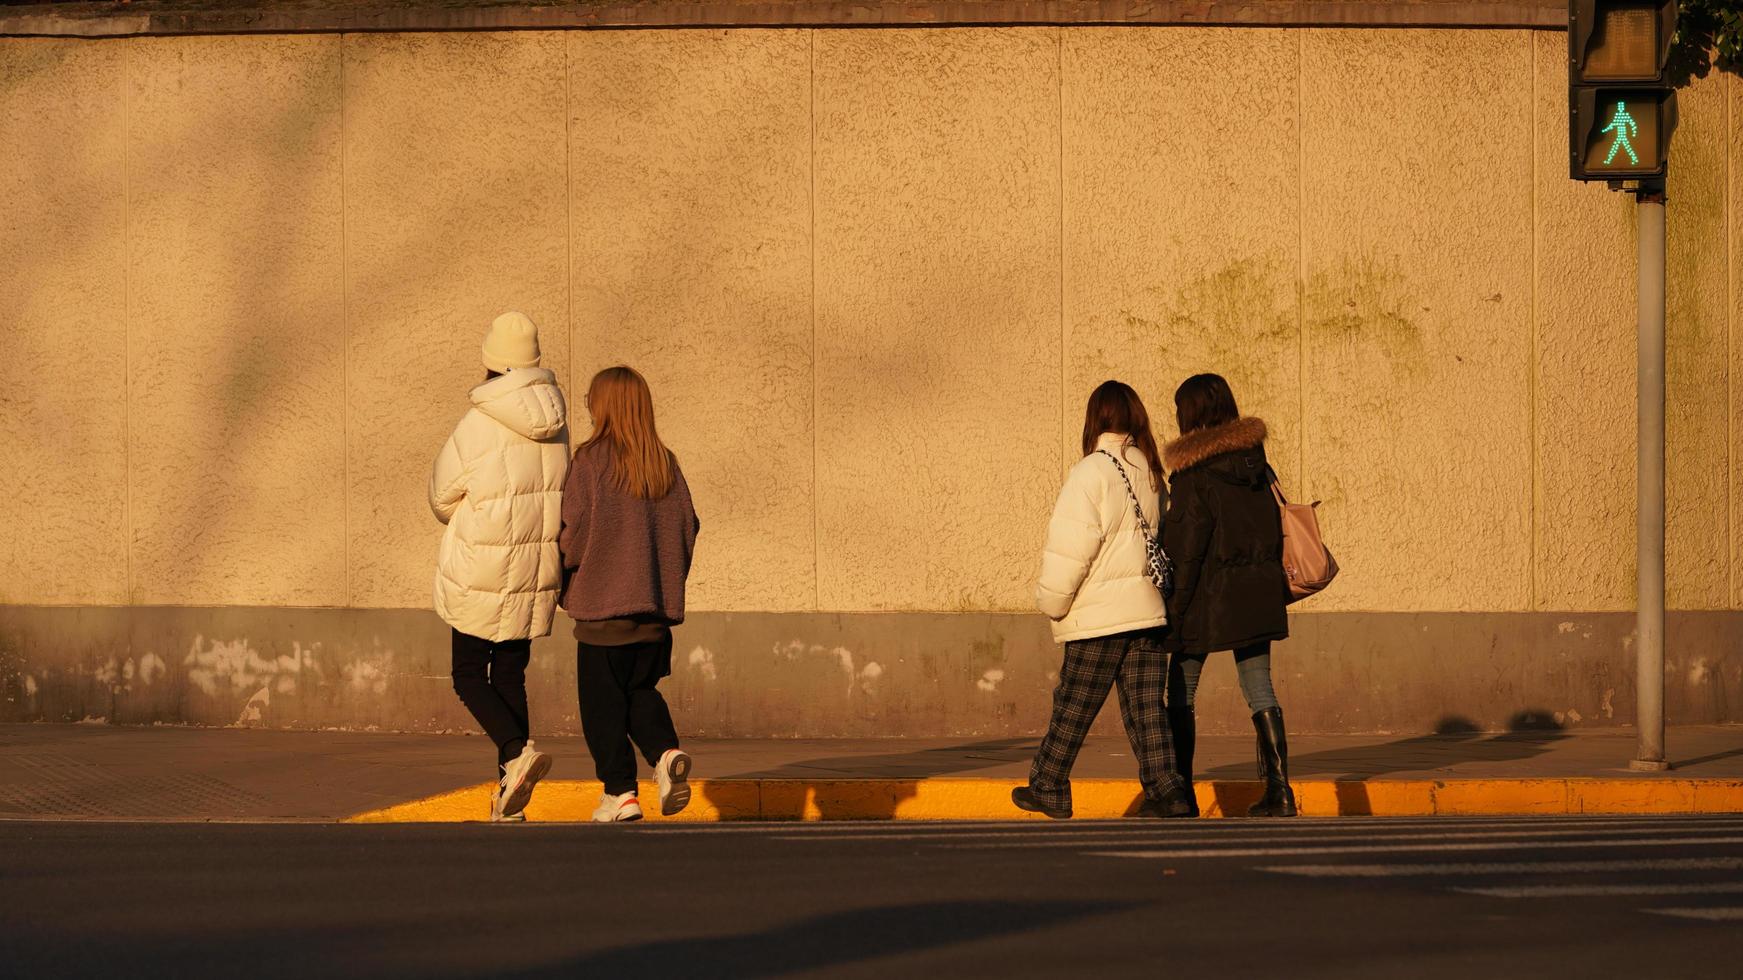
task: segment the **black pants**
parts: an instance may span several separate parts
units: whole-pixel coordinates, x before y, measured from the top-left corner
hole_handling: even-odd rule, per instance
[[[530,659],[530,640],[524,639],[494,643],[453,629],[452,644],[452,678],[454,689],[466,707],[498,748],[498,778],[501,779],[501,767],[521,753],[529,735],[528,706],[525,688],[525,671]]]
[[[577,676],[580,712],[585,739],[595,763],[597,775],[607,794],[620,795],[637,789],[637,772],[632,740],[651,767],[666,751],[680,747],[668,706],[655,685],[670,672],[672,641],[669,635],[660,641],[611,647],[577,643]]]

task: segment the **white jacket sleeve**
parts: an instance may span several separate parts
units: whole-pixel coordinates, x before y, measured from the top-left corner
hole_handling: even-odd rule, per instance
[[[456,443],[457,429],[455,434],[450,436],[439,453],[432,470],[429,487],[429,502],[432,510],[438,520],[445,525],[450,521],[465,496],[466,468]]]
[[[1085,467],[1073,471],[1061,492],[1051,517],[1036,592],[1038,609],[1053,620],[1063,619],[1069,612],[1078,591],[1087,576],[1090,565],[1100,552],[1103,534],[1096,497],[1097,489],[1094,471]]]

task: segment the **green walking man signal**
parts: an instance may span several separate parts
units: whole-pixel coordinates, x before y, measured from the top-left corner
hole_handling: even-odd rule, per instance
[[[1631,164],[1638,165],[1639,159],[1630,141],[1631,137],[1638,136],[1638,125],[1633,117],[1628,111],[1625,102],[1618,101],[1613,115],[1608,125],[1601,130],[1602,133],[1616,133],[1604,162],[1606,166],[1611,163],[1619,150],[1625,151]]]
[[[1605,181],[1619,188],[1623,181],[1662,180],[1667,175],[1670,141],[1677,122],[1676,96],[1667,68],[1677,22],[1678,0],[1567,0],[1569,20],[1568,48],[1569,175],[1576,180]]]

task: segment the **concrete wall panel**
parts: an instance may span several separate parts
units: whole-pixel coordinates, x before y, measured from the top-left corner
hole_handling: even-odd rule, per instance
[[[819,602],[824,609],[1028,609],[1044,525],[1060,476],[1059,34],[1052,30],[819,32],[816,36],[816,265]]]
[[[681,460],[704,526],[688,598],[693,609],[790,611],[816,608],[813,493],[811,261],[810,33],[801,31],[570,33],[570,165],[575,401],[594,372],[613,363],[628,362],[647,375],[655,393],[661,433]],[[588,431],[578,405],[577,442]]]
[[[1528,604],[1530,547],[1531,40],[1527,32],[1303,31],[1303,295],[1306,338],[1306,496],[1324,500],[1322,523],[1344,569],[1338,585],[1314,601],[1316,609],[1519,610]]]
[[[113,43],[0,39],[0,222],[0,393],[0,499],[7,500],[13,516],[0,527],[0,602],[114,603],[127,601],[125,282],[122,244],[124,219],[124,47]]]
[[[355,35],[345,36],[346,282],[350,341],[347,468],[352,602],[360,606],[428,607],[440,527],[428,511],[428,471],[442,443],[468,406],[467,391],[484,379],[479,347],[492,318],[508,309],[521,310],[539,325],[544,362],[566,383],[569,369],[564,38],[560,33]]]
[[[1635,602],[1635,359],[1636,355],[1635,214],[1631,196],[1610,192],[1604,184],[1571,181],[1568,176],[1566,66],[1566,36],[1558,32],[1532,35],[1535,53],[1535,305],[1534,450],[1536,459],[1534,601],[1539,609],[1631,610]]]
[[[1112,376],[1135,385],[1149,407],[1159,441],[1174,436],[1172,391],[1190,374],[1209,370],[1227,376],[1246,412],[1266,418],[1272,431],[1270,457],[1293,489],[1299,476],[1300,338],[1294,288],[1299,253],[1297,93],[1298,38],[1282,30],[1135,31],[1110,28],[1065,31],[1063,67],[1066,368],[1062,433],[1067,461],[1080,455],[1083,404],[1093,386]]]
[[[1728,331],[1730,375],[1728,412],[1730,456],[1730,565],[1731,609],[1743,609],[1743,474],[1738,471],[1743,465],[1743,366],[1743,79],[1733,76],[1727,79],[1729,109],[1728,171],[1729,183],[1727,194],[1729,276],[1730,292]]]
[[[1668,188],[1666,310],[1667,352],[1666,381],[1667,456],[1666,605],[1679,609],[1715,609],[1729,606],[1729,466],[1728,269],[1726,255],[1727,110],[1724,76],[1716,72],[1678,91],[1679,124],[1675,134]]]
[[[129,458],[134,537],[133,598],[142,603],[327,605],[345,602],[343,483],[344,326],[342,308],[339,52],[338,37],[171,37],[128,42],[128,313],[131,336]]]

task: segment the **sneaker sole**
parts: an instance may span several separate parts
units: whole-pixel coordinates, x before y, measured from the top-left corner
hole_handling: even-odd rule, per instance
[[[550,756],[540,753],[534,759],[519,783],[503,801],[502,812],[505,816],[519,814],[523,811],[529,802],[535,786],[550,770],[552,761]]]
[[[668,773],[670,783],[668,791],[661,801],[661,811],[663,816],[673,816],[687,808],[692,796],[691,788],[688,783],[688,777],[693,763],[691,757],[681,751],[673,757]]]

